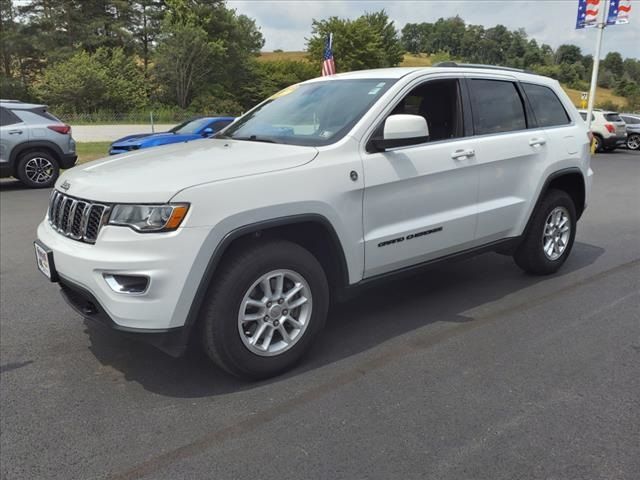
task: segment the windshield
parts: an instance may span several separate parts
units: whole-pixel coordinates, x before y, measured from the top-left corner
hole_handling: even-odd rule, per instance
[[[224,131],[222,137],[242,140],[261,141],[306,146],[318,146],[333,143],[343,137],[374,103],[396,80],[387,79],[361,79],[357,80],[330,80],[292,86],[276,94],[241,118]]]
[[[190,120],[182,123],[171,129],[170,132],[178,134],[192,134],[196,133],[207,126],[209,124],[210,120],[202,118],[200,119]]]

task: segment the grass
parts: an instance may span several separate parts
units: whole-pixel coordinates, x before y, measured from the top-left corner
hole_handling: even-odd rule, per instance
[[[111,142],[77,142],[76,146],[76,150],[78,155],[78,163],[83,163],[98,159],[104,157],[108,156],[108,152],[109,148]]]
[[[307,52],[303,51],[289,51],[285,52],[261,52],[258,60],[263,62],[284,60],[307,61]]]
[[[606,102],[611,102],[625,108],[628,104],[627,98],[622,97],[614,94],[612,90],[598,87],[596,93],[595,101],[596,105]],[[562,86],[574,104],[579,107],[581,106],[581,91],[572,89],[565,86]]]

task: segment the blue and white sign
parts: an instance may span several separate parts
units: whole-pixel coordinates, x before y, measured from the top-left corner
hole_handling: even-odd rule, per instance
[[[607,25],[625,24],[629,23],[629,16],[631,8],[631,0],[610,0],[609,10],[607,17]]]

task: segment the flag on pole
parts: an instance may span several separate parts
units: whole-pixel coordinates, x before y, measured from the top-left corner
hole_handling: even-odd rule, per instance
[[[631,8],[631,0],[610,0],[610,4],[608,13],[607,18],[607,25],[625,24],[629,23],[629,15]]]
[[[600,8],[604,8],[604,0],[578,0],[578,8],[576,24],[576,29],[579,29],[587,27],[593,27],[597,26],[598,14]]]
[[[335,64],[332,49],[332,40],[334,34],[330,33],[326,40],[323,58],[322,71],[322,76],[332,75],[336,73]]]

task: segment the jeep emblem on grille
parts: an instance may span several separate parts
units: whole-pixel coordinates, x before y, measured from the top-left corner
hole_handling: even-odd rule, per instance
[[[71,184],[67,181],[65,180],[60,186],[60,188],[66,191],[70,188]]]

